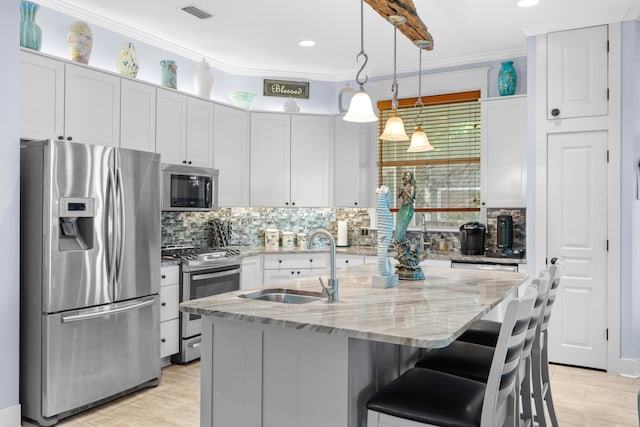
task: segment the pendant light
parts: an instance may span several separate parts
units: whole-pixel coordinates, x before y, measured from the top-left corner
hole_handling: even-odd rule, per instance
[[[364,89],[364,84],[368,81],[368,76],[365,76],[362,80],[360,76],[368,61],[368,56],[364,50],[363,21],[364,0],[361,0],[361,49],[356,58],[357,63],[361,57],[365,58],[356,76],[356,82],[359,84],[360,88],[352,97],[347,113],[343,118],[344,121],[361,123],[378,121],[378,119],[373,110],[371,99]]]
[[[398,99],[397,101],[398,87],[396,77],[396,52],[397,26],[406,22],[406,17],[399,15],[392,15],[387,17],[387,19],[394,27],[394,75],[392,85],[392,93],[393,97],[392,102],[392,113],[385,126],[384,131],[380,137],[381,140],[390,141],[405,141],[409,139],[404,128],[404,123],[397,113]]]
[[[422,56],[422,51],[431,44],[426,40],[415,40],[414,43],[419,49],[419,96],[417,101],[414,106],[420,108],[415,120],[416,128],[411,138],[411,143],[406,152],[423,152],[430,151],[434,149],[430,143],[426,134],[421,128],[422,122],[422,113],[424,108],[424,104],[421,97],[421,86],[422,76],[421,72]]]

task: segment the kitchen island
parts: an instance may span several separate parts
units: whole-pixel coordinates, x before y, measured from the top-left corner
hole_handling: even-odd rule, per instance
[[[372,393],[401,373],[428,349],[446,346],[526,280],[526,275],[519,273],[441,268],[428,268],[423,281],[401,281],[397,288],[381,289],[371,287],[371,277],[377,273],[376,266],[360,266],[339,270],[340,300],[332,305],[320,300],[302,304],[289,304],[238,297],[253,291],[237,291],[182,303],[181,310],[202,316],[201,403],[201,426],[362,426],[366,417],[365,402]],[[320,291],[320,285],[314,278],[270,284],[267,288],[285,288],[306,291]]]

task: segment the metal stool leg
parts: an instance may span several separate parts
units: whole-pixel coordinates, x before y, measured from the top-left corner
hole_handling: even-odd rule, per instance
[[[558,425],[557,417],[555,411],[551,391],[549,376],[548,363],[547,344],[547,334],[545,331],[544,336],[544,345],[542,349],[541,360],[541,368],[543,391],[543,398],[546,404],[547,409],[549,414],[552,426],[557,427]]]

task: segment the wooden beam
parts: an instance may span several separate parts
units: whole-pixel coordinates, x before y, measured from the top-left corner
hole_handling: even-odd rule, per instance
[[[398,28],[410,41],[421,40],[427,40],[432,43],[424,49],[428,50],[432,50],[434,46],[434,41],[426,26],[418,15],[414,4],[412,0],[365,0],[376,12],[385,19],[391,15],[402,15],[407,19],[406,23],[398,26]]]

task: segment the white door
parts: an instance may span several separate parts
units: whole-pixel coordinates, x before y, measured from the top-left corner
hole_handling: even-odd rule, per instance
[[[324,116],[312,116],[294,115],[291,119],[291,202],[293,206],[314,207],[329,207],[330,189],[333,175],[330,163],[332,148],[332,131],[331,118]]]
[[[547,115],[548,119],[554,119],[606,115],[608,111],[607,87],[608,75],[608,30],[607,25],[552,33],[547,36],[548,49],[547,53],[548,63],[548,96]]]
[[[92,70],[82,66],[67,64],[65,72],[65,131],[67,138],[71,137],[76,142],[106,146],[119,146],[120,132],[120,78],[110,74]]]
[[[220,207],[236,207],[249,206],[250,152],[249,125],[249,113],[246,111],[221,105],[215,103],[214,118],[214,167],[220,171],[218,187],[218,202]]]
[[[193,166],[212,168],[214,163],[213,152],[214,128],[213,124],[214,118],[214,103],[197,98],[188,97],[187,104],[187,163]]]
[[[161,163],[183,164],[187,164],[187,150],[186,146],[187,124],[187,100],[186,96],[166,89],[158,89],[156,97],[157,101],[156,110],[156,152],[161,154]]]
[[[556,257],[564,262],[563,274],[549,326],[549,360],[555,362],[601,369],[607,368],[606,318],[607,290],[607,131],[548,134],[548,260]]]
[[[121,84],[121,115],[120,146],[124,148],[132,149],[151,152],[155,152],[156,130],[156,87],[128,79],[122,79]]]
[[[251,206],[260,207],[275,207],[290,206],[290,139],[291,135],[290,116],[285,114],[265,113],[252,113],[251,117],[250,188],[250,198]]]

